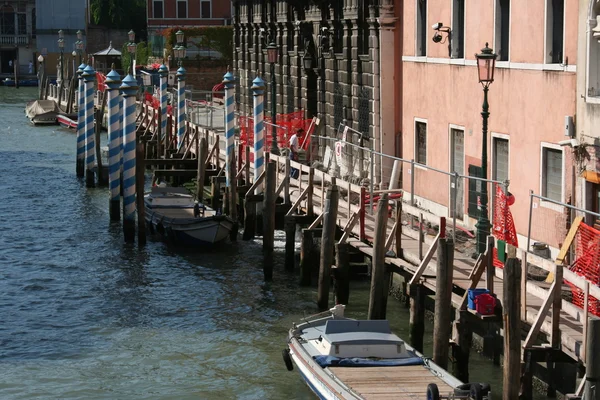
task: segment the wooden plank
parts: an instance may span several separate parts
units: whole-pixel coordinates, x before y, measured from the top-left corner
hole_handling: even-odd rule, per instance
[[[310,188],[308,186],[301,194],[296,201],[295,201],[290,209],[286,215],[287,216],[291,216],[293,213],[295,211],[302,201],[307,194]]]
[[[555,290],[560,287],[556,282],[553,282],[548,294],[542,305],[532,326],[525,340],[523,347],[528,348],[532,346],[534,341],[536,337],[539,332],[542,325],[552,304]]]
[[[411,279],[409,283],[411,285],[416,283],[421,277],[435,253],[441,233],[438,233],[425,256],[421,262],[417,270]]]
[[[387,252],[390,248],[391,244],[392,244],[395,237],[396,229],[398,229],[398,225],[399,221],[397,220],[396,220],[389,234],[385,244],[385,251]]]
[[[358,212],[354,212],[348,221],[343,229],[343,233],[338,243],[345,243],[350,233],[355,225],[358,221]]]
[[[468,289],[472,289],[476,288],[480,280],[483,273],[486,269],[487,265],[487,260],[484,254],[479,254],[474,267],[470,276],[471,281],[467,290],[463,296],[462,301],[459,308],[461,310],[466,310],[468,303]]]
[[[265,169],[255,181],[249,189],[247,193],[253,193],[261,183],[265,177],[266,171],[266,169]]]
[[[583,217],[580,216],[575,218],[565,239],[562,245],[559,253],[555,261],[555,265],[563,265],[564,261],[577,232],[582,221]],[[554,279],[554,275],[552,270],[546,279],[546,282],[551,283]]]
[[[323,218],[323,214],[324,214],[323,212],[318,215],[318,216],[308,228],[310,230],[315,229],[321,222]]]

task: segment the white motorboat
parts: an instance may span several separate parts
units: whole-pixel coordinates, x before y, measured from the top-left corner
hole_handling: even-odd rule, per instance
[[[150,231],[158,234],[171,243],[189,246],[213,245],[222,241],[229,237],[234,226],[234,220],[202,204],[197,203],[185,188],[161,187],[153,187],[151,192],[145,196],[145,217],[147,225]]]
[[[25,110],[26,115],[29,119],[34,125],[43,124],[56,124],[58,115],[60,111],[55,101],[51,100],[35,100],[27,103]]]
[[[308,317],[289,331],[288,348],[283,350],[283,358],[288,370],[293,370],[295,365],[308,385],[320,399],[388,399],[409,400],[468,399],[479,400],[492,398],[489,385],[476,383],[472,384],[464,384],[407,344],[391,332],[388,320],[355,320],[343,317],[344,305],[338,305],[327,312]]]

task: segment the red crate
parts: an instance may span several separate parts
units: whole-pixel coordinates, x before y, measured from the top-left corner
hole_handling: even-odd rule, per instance
[[[496,303],[496,298],[489,294],[482,294],[475,297],[476,312],[482,315],[490,315],[494,314],[494,311]]]

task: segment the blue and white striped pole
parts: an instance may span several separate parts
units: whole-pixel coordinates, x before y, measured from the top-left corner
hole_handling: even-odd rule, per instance
[[[88,65],[83,71],[82,76],[84,80],[85,110],[85,178],[87,187],[95,187],[95,181],[94,170],[95,164],[95,139],[94,116],[94,94],[95,90],[94,86],[96,79],[96,73],[92,66]]]
[[[124,152],[123,157],[123,226],[125,242],[133,242],[135,238],[136,191],[136,136],[135,132],[136,124],[136,97],[138,86],[136,81],[130,73],[123,80],[121,87],[123,98],[123,148]]]
[[[164,138],[164,153],[166,157],[168,145],[167,120],[167,99],[168,77],[168,67],[164,64],[159,67],[160,85],[159,91],[160,103],[160,110],[161,126],[160,133],[157,140]]]
[[[264,137],[264,126],[263,122],[264,116],[264,93],[265,85],[263,80],[258,75],[254,80],[251,89],[253,91],[254,101],[254,180],[255,182],[264,170],[264,148],[265,144]],[[258,194],[262,192],[262,185],[258,185],[254,194]]]
[[[85,175],[85,123],[85,102],[84,81],[82,75],[84,70],[87,66],[82,62],[77,71],[79,84],[78,91],[78,105],[77,140],[76,173],[78,177],[83,178]]]
[[[111,220],[116,221],[120,220],[120,193],[122,137],[121,124],[119,120],[120,112],[120,108],[119,104],[121,100],[119,89],[121,85],[121,77],[113,68],[107,76],[106,80],[108,100],[108,126],[109,148],[108,156],[109,158],[109,189],[110,193],[109,202],[109,214]]]
[[[224,75],[224,79],[223,81],[225,89],[225,104],[226,108],[225,117],[226,149],[226,186],[230,188],[231,180],[236,178],[230,176],[231,171],[230,167],[234,154],[234,146],[235,124],[234,112],[235,80],[233,74],[229,71]]]
[[[185,101],[185,83],[186,71],[182,66],[177,70],[178,86],[178,95],[177,118],[177,151],[179,152],[183,146],[183,142],[185,133],[185,122],[186,118]]]

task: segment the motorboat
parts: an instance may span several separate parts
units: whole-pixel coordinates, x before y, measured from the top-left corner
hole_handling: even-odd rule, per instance
[[[492,398],[489,385],[476,383],[465,384],[437,365],[431,360],[407,344],[392,332],[388,320],[356,320],[344,317],[344,305],[337,305],[330,310],[304,319],[301,323],[293,325],[289,332],[288,347],[283,350],[283,359],[288,370],[293,370],[295,365],[306,383],[320,399],[425,399],[429,400],[450,399],[468,399],[479,400]]]
[[[164,239],[172,243],[187,246],[199,246],[214,245],[225,240],[232,232],[235,223],[232,219],[216,210],[195,201],[193,196],[184,188],[166,187],[153,187],[150,193],[145,195],[145,217],[148,228],[151,232],[159,235]]]
[[[60,111],[55,101],[51,100],[35,100],[27,103],[25,110],[26,115],[29,119],[34,125],[43,124],[56,124],[58,115]]]
[[[76,129],[78,124],[77,119],[78,121],[78,115],[76,114],[67,114],[61,113],[57,115],[57,120],[59,124],[60,125],[67,128],[72,129]]]

